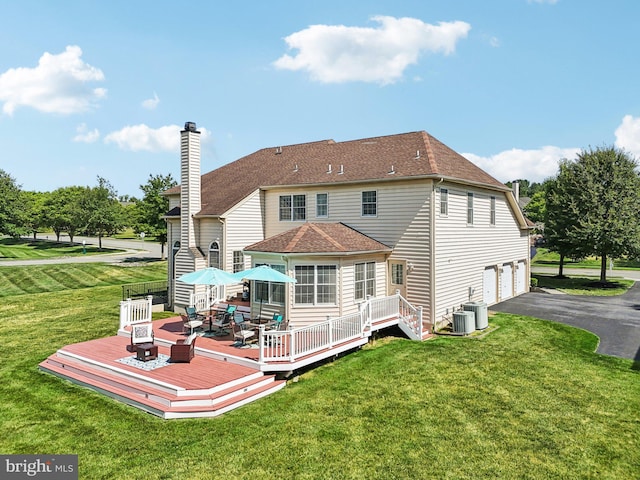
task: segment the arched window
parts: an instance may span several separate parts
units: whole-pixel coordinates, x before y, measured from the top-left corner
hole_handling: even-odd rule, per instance
[[[215,241],[210,244],[209,249],[209,267],[220,268],[220,248],[218,242]]]

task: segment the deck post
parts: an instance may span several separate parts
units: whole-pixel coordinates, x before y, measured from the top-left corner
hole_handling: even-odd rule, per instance
[[[333,348],[333,343],[334,345],[333,338],[333,321],[332,323],[331,318],[328,314],[326,318],[328,325],[328,346],[329,348]]]
[[[290,336],[290,353],[289,351],[290,362],[294,362],[295,358],[296,343],[295,340],[295,333],[293,328],[291,328],[288,333]]]
[[[131,302],[131,298],[127,299],[120,302],[120,329],[124,328],[128,324],[128,320],[130,317]]]
[[[265,330],[265,325],[260,324],[259,329],[258,337],[259,351],[259,362],[260,364],[264,363],[264,336],[263,334]]]

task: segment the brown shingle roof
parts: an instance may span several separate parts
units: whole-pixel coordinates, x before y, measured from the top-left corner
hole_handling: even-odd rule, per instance
[[[424,131],[341,142],[331,140],[262,149],[201,176],[201,193],[202,209],[198,215],[221,215],[258,188],[270,186],[325,184],[333,184],[382,180],[395,180],[425,176],[440,177],[489,186],[507,190],[506,186],[460,155]],[[168,194],[180,194],[179,186],[164,192]]]
[[[245,251],[291,254],[296,253],[338,253],[373,252],[390,252],[391,248],[373,239],[342,223],[312,223],[308,222],[298,227],[274,236],[246,247]]]

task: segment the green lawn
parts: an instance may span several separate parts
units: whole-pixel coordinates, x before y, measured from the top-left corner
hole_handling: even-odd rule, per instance
[[[597,285],[599,277],[571,276],[564,278],[558,278],[552,275],[536,274],[531,274],[531,277],[537,279],[537,286],[542,287],[555,289],[571,295],[606,296],[613,296],[623,294],[635,284],[633,280],[618,278],[608,278],[608,286],[605,288],[601,286]]]
[[[421,343],[393,337],[376,340],[358,352],[306,373],[280,392],[214,419],[165,421],[37,370],[37,364],[66,344],[115,334],[118,327],[118,303],[122,292],[115,280],[122,274],[122,283],[164,278],[161,265],[130,267],[105,266],[100,285],[66,290],[51,286],[48,292],[5,296],[0,304],[0,335],[3,357],[0,367],[0,451],[6,454],[78,453],[81,479],[425,479],[429,478],[578,479],[636,479],[640,470],[640,379],[637,365],[630,361],[593,354],[598,339],[588,332],[520,316],[499,314],[490,317],[490,325],[500,327],[482,339],[444,337]],[[27,291],[31,278],[23,280],[14,276],[12,291]]]
[[[45,259],[50,258],[100,254],[121,252],[122,250],[104,248],[100,251],[97,246],[88,245],[83,249],[83,245],[75,245],[71,246],[68,242],[60,242],[41,240],[35,240],[17,239],[5,237],[0,239],[0,260],[5,259],[21,260],[28,259]]]
[[[560,262],[560,258],[558,254],[545,248],[538,248],[535,256],[532,261],[532,266],[559,266]],[[600,257],[590,257],[576,261],[569,259],[565,259],[564,263],[564,267],[571,268],[592,268],[599,269],[601,266],[601,262]],[[640,259],[614,259],[614,268],[619,270],[630,269],[635,270],[640,269]],[[609,269],[609,263],[606,268]]]

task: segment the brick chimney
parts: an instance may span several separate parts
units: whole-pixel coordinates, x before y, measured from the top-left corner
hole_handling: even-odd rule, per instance
[[[200,133],[196,128],[195,122],[186,122],[184,128],[181,132],[181,194],[180,199],[181,205],[181,247],[192,249],[196,247],[196,236],[194,220],[193,216],[201,210],[201,181],[200,166],[201,162],[200,153]]]

